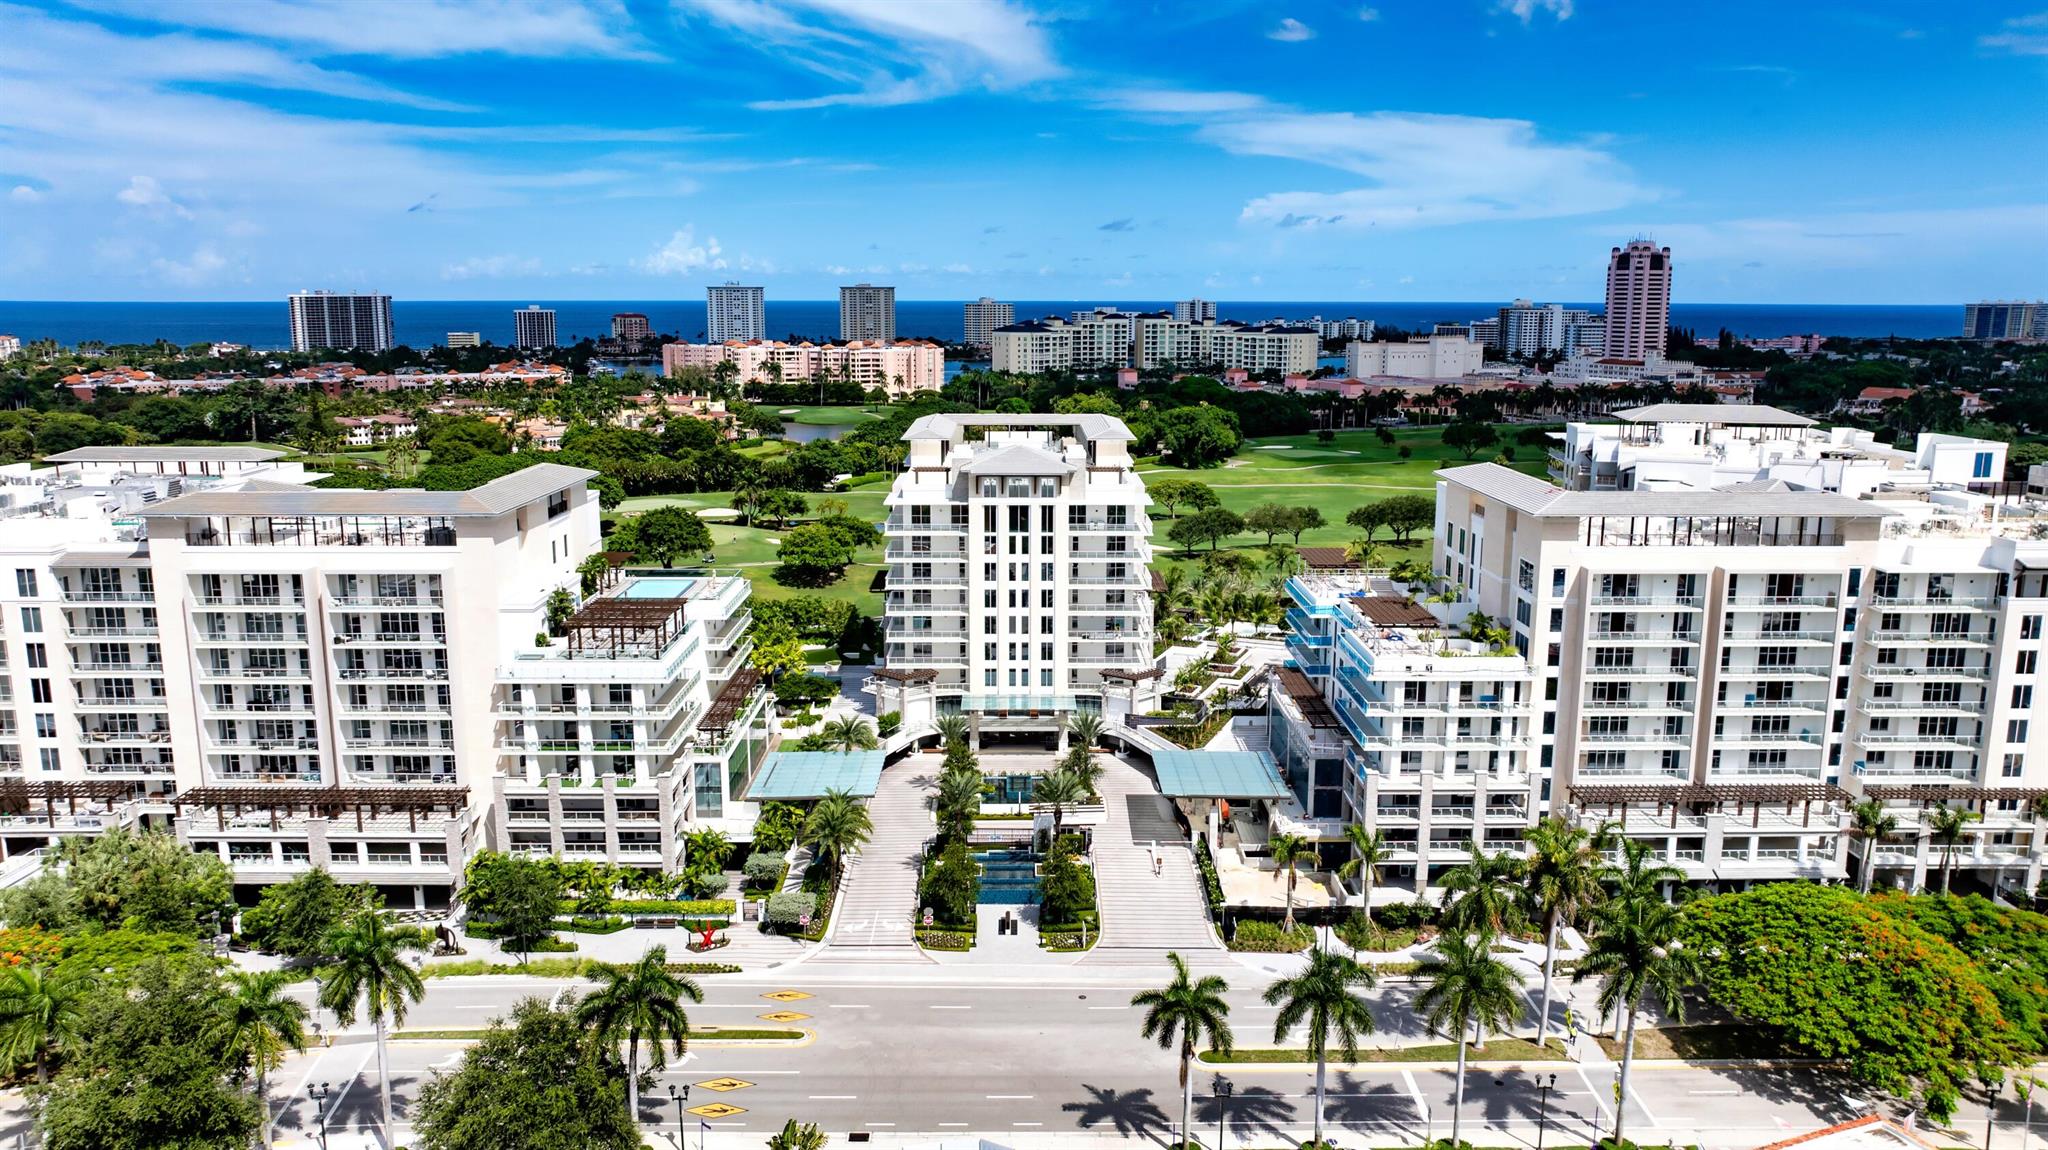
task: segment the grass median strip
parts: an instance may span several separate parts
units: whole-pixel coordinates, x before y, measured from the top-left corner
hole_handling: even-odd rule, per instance
[[[1534,1043],[1517,1038],[1497,1037],[1489,1040],[1484,1047],[1469,1047],[1468,1063],[1556,1060],[1565,1060],[1563,1045],[1553,1040],[1540,1049]],[[1388,1049],[1360,1048],[1356,1062],[1363,1063],[1428,1062],[1455,1062],[1458,1047],[1450,1042]],[[1202,1061],[1212,1064],[1307,1063],[1312,1061],[1306,1049],[1240,1048],[1227,1055],[1204,1051]],[[1338,1051],[1332,1050],[1330,1056],[1333,1062],[1344,1061]]]
[[[805,1037],[805,1031],[791,1028],[706,1028],[692,1030],[688,1037],[693,1041],[793,1041]],[[435,1040],[474,1041],[482,1039],[490,1032],[487,1028],[469,1028],[465,1029],[428,1029],[399,1031],[393,1037],[399,1040]]]

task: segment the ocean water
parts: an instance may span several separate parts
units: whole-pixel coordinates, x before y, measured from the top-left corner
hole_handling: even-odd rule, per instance
[[[287,306],[280,300],[240,302],[100,302],[0,301],[0,331],[28,340],[50,338],[68,346],[90,339],[112,344],[168,340],[177,344],[223,341],[270,349],[288,345]],[[450,331],[477,331],[493,343],[510,344],[514,310],[533,302],[556,310],[558,338],[564,343],[609,334],[609,317],[616,312],[646,313],[654,330],[693,339],[702,338],[706,304],[701,300],[552,302],[544,299],[493,301],[400,301],[392,302],[397,341],[415,347],[442,344]],[[1961,305],[1811,305],[1674,303],[1672,322],[1710,337],[1724,327],[1740,336],[1765,337],[1812,333],[1865,337],[1944,337],[1961,333]],[[1436,322],[1467,321],[1491,315],[1504,301],[1442,302],[1244,302],[1219,302],[1219,317],[1250,322],[1282,317],[1365,318],[1405,330],[1425,329]],[[765,304],[768,330],[772,338],[830,339],[838,336],[837,300],[769,300]],[[898,336],[958,340],[962,331],[961,301],[899,300]],[[1057,315],[1104,305],[1147,311],[1170,308],[1170,301],[1097,299],[1085,301],[1016,301],[1019,319]]]

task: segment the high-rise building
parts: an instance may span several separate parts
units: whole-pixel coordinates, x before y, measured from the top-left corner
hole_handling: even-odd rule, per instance
[[[1073,314],[1071,322],[1055,317],[1013,324],[991,333],[991,362],[996,371],[1031,372],[1129,366],[1239,369],[1304,375],[1314,369],[1320,346],[1319,330],[1311,327],[1182,322],[1163,312],[1125,313],[1105,308]]]
[[[895,289],[891,286],[875,286],[864,283],[840,288],[840,339],[891,343],[896,337]]]
[[[641,313],[616,313],[610,317],[610,330],[612,338],[620,340],[643,339],[650,335],[650,326],[648,317]]]
[[[1638,238],[1624,247],[1612,248],[1607,271],[1605,324],[1603,352],[1605,356],[1647,361],[1663,359],[1668,335],[1672,275],[1671,250]]]
[[[707,319],[706,338],[711,344],[734,340],[747,341],[766,339],[764,287],[728,283],[721,285],[712,285],[707,288]]]
[[[1213,301],[1198,299],[1178,301],[1173,305],[1173,317],[1183,323],[1215,323],[1218,317],[1217,304]]]
[[[2006,301],[1989,301],[1966,305],[1963,338],[1977,340],[2048,340],[2048,302]]]
[[[920,418],[905,432],[908,454],[888,497],[885,666],[868,681],[881,711],[901,711],[907,730],[929,723],[941,710],[965,712],[977,739],[992,732],[1054,734],[1076,710],[1139,715],[1157,705],[1160,679],[1153,667],[1148,496],[1128,450],[1134,436],[1119,419],[1090,415],[937,415]]]
[[[557,346],[556,329],[556,311],[529,304],[527,308],[514,310],[514,346],[523,349],[550,349]]]
[[[336,350],[378,352],[390,350],[394,345],[390,296],[334,293],[314,291],[293,294],[288,299],[291,347],[293,351]]]
[[[809,381],[821,377],[852,382],[865,389],[881,388],[893,398],[919,391],[937,391],[944,383],[944,348],[935,342],[914,340],[883,344],[856,341],[843,344],[788,343],[780,341],[728,341],[721,343],[668,343],[661,348],[665,375],[674,376],[687,369],[715,371],[720,363],[729,362],[737,367],[736,381],[742,384]]]
[[[452,331],[447,333],[446,340],[446,346],[450,348],[473,348],[480,347],[482,342],[480,332],[472,331]]]
[[[1484,345],[1462,335],[1433,335],[1401,342],[1385,341],[1354,341],[1346,346],[1346,374],[1355,379],[1390,377],[1421,379],[1456,379],[1479,372],[1484,362]]]
[[[983,297],[963,305],[963,344],[984,349],[991,346],[991,333],[1014,322],[1014,308],[1012,304]]]
[[[1560,304],[1534,304],[1527,300],[1515,300],[1508,306],[1499,309],[1494,339],[1487,342],[1509,354],[1529,358],[1548,355],[1572,355],[1580,351],[1590,340],[1596,326],[1604,327],[1604,322],[1588,310],[1567,308]]]

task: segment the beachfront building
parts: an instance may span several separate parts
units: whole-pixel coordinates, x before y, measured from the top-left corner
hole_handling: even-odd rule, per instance
[[[662,350],[664,373],[672,377],[689,368],[715,373],[722,362],[734,364],[736,380],[743,385],[847,380],[864,388],[885,390],[892,399],[917,392],[938,390],[945,381],[944,348],[936,343],[914,340],[883,344],[861,341],[839,344],[788,343],[779,341],[666,344]]]
[[[1355,379],[1390,377],[1421,379],[1459,379],[1478,372],[1484,363],[1484,345],[1464,335],[1436,335],[1400,342],[1359,340],[1345,346],[1346,374]]]
[[[707,325],[705,338],[709,343],[720,344],[730,341],[757,341],[767,338],[765,318],[765,289],[759,286],[729,283],[707,287]],[[643,323],[642,338],[647,334]]]
[[[1077,711],[1142,712],[1157,706],[1158,678],[1144,675],[1153,664],[1148,497],[1128,452],[1133,436],[1118,419],[1097,415],[936,415],[918,419],[904,435],[909,455],[886,500],[885,664],[869,683],[881,711],[901,711],[906,731],[924,728],[940,713],[966,713],[979,740],[1054,736],[1063,717]]]
[[[1014,305],[986,297],[963,304],[963,328],[962,343],[967,346],[987,350],[991,343],[991,333],[1014,322]]]
[[[287,298],[291,350],[298,352],[325,350],[380,352],[389,350],[395,345],[390,295],[332,293],[324,291],[298,292]]]
[[[1062,319],[1056,316],[1009,325],[991,332],[992,369],[1007,372],[1037,372],[1111,367],[1213,369],[1304,374],[1314,369],[1320,346],[1319,332],[1314,328],[1183,319],[1167,313],[1128,313],[1101,308]]]

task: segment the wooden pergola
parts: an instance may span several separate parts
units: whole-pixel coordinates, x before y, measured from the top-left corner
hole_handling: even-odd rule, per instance
[[[1309,726],[1316,729],[1333,729],[1341,726],[1338,717],[1325,699],[1303,672],[1293,668],[1281,668],[1276,672],[1280,688],[1298,707]]]
[[[2036,787],[1993,788],[1962,784],[1887,784],[1865,786],[1862,792],[1865,797],[1885,802],[1896,801],[1916,802],[1923,808],[1935,803],[1963,802],[1976,805],[1981,813],[1988,814],[1991,803],[2002,800],[2016,799],[2027,805],[2048,794],[2048,788]]]
[[[179,795],[174,802],[180,807],[209,808],[215,812],[217,829],[225,831],[228,815],[238,816],[245,810],[269,812],[271,830],[279,830],[279,816],[293,817],[303,809],[308,816],[338,818],[353,812],[357,830],[362,831],[365,814],[373,818],[382,813],[407,813],[409,829],[416,830],[418,815],[445,809],[452,815],[460,814],[469,802],[469,790],[459,787],[433,787],[247,786],[217,785],[197,788]]]
[[[730,729],[737,715],[747,700],[763,681],[763,673],[748,666],[737,671],[712,701],[698,725],[698,729],[704,731],[722,731]]]
[[[57,802],[63,802],[69,814],[76,815],[80,799],[110,803],[127,798],[134,794],[140,784],[107,780],[81,781],[28,781],[20,779],[0,779],[0,813],[15,815],[32,813],[39,805],[45,815],[54,822]]]
[[[683,632],[687,598],[629,599],[612,597],[595,600],[576,612],[566,623],[570,657],[653,657]]]
[[[1619,823],[1625,830],[1631,805],[1656,803],[1657,817],[1663,818],[1669,806],[1669,826],[1676,828],[1678,816],[1688,807],[1697,815],[1733,804],[1736,818],[1749,813],[1752,827],[1760,826],[1761,810],[1782,803],[1788,818],[1798,807],[1802,813],[1802,826],[1811,826],[1813,803],[1838,803],[1850,797],[1842,788],[1826,783],[1749,783],[1661,785],[1649,784],[1574,785],[1570,786],[1570,801],[1582,811],[1603,805],[1609,818],[1619,813]]]

